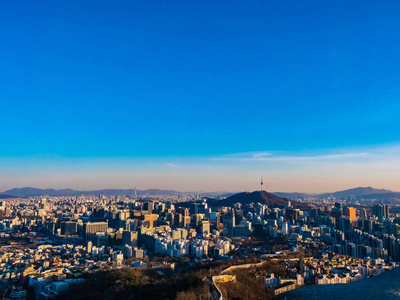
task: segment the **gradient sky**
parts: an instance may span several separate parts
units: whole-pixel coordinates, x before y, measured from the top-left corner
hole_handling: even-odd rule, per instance
[[[239,191],[258,189],[259,176],[263,174],[272,191],[322,192],[367,185],[400,190],[400,139],[399,135],[400,87],[400,1],[101,1],[1,1],[0,6],[0,190],[24,186],[89,189],[96,188],[163,188],[206,191],[217,190]]]

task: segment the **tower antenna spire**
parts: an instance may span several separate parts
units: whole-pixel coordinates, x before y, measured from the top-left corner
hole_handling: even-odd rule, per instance
[[[263,176],[261,176],[261,191],[263,191]]]

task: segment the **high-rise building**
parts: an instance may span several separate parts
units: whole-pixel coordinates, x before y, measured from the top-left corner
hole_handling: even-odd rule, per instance
[[[175,222],[175,213],[170,212],[172,213],[167,213],[166,218],[167,222],[169,222],[169,224],[171,227],[174,226]]]
[[[382,223],[384,219],[390,218],[389,217],[389,208],[387,205],[381,204],[375,204],[377,205],[373,205],[372,210],[372,214],[378,218],[378,221]]]
[[[213,229],[219,230],[220,228],[220,214],[219,212],[215,212],[210,214],[210,223]]]
[[[227,213],[229,214],[225,215],[223,220],[224,232],[226,236],[233,236],[234,234],[235,220],[235,216],[234,212],[230,213]]]
[[[156,214],[145,214],[147,215],[143,215],[143,219],[142,224],[146,226],[147,227],[152,228],[157,226],[158,215]]]
[[[282,225],[282,231],[286,236],[289,232],[289,224],[287,222],[283,222]]]
[[[83,228],[83,238],[85,242],[90,241],[95,241],[96,235],[96,233],[101,232],[107,232],[108,228],[108,223],[106,222],[98,222],[92,223],[88,222],[90,223],[84,223]]]
[[[104,218],[105,212],[104,207],[99,206],[94,208],[91,216],[92,217],[92,221],[95,220],[103,220]]]
[[[101,246],[107,247],[109,244],[109,235],[107,233],[101,232],[99,232],[95,234],[95,237],[96,247],[103,247]]]
[[[194,214],[198,214],[198,203],[194,202],[190,204],[189,212],[193,215]]]
[[[174,222],[174,226],[178,227],[182,227],[183,219],[182,214],[178,213],[176,214],[175,215]]]
[[[177,210],[178,213],[182,214],[183,217],[185,217],[189,216],[189,209],[187,208],[183,208],[179,207]]]
[[[142,210],[143,212],[147,212],[148,214],[152,214],[154,207],[154,203],[152,202],[147,202],[143,204]]]
[[[195,214],[191,216],[191,222],[193,225],[197,227],[199,224],[203,216],[204,215],[197,214]]]
[[[298,220],[299,216],[299,210],[287,207],[286,209],[285,207],[286,220],[290,222],[290,224],[296,224]]]
[[[190,225],[190,218],[191,220],[190,216],[185,216],[187,217],[183,217],[183,225],[182,223],[183,226],[181,227],[187,227],[188,225],[189,223]]]
[[[87,252],[90,253],[91,253],[93,245],[94,244],[90,241],[88,241],[87,244]]]
[[[365,208],[361,208],[360,211],[360,218],[362,219],[366,219],[367,217],[367,213]]]
[[[125,227],[124,225],[125,230],[132,231],[136,231],[138,226],[139,226],[139,220],[137,219],[127,219],[125,222]]]
[[[68,221],[66,222],[61,222],[61,235],[69,235],[76,234],[77,232],[77,224],[76,222],[72,222]]]
[[[208,219],[204,219],[200,221],[198,228],[198,232],[199,232],[206,235],[210,234],[210,223]]]
[[[342,208],[341,203],[335,203],[335,205],[330,212],[330,216],[334,217],[335,219],[335,226],[338,227],[339,225],[339,220],[342,215]]]
[[[133,253],[133,251],[132,246],[126,245],[125,244],[122,248],[122,252],[125,258],[126,257],[132,257]]]
[[[350,221],[355,221],[356,219],[356,209],[352,207],[345,207],[343,211],[345,216],[346,216],[350,218]]]
[[[133,246],[137,246],[138,234],[138,232],[136,231],[128,231],[126,230],[122,232],[122,244],[127,245]]]
[[[372,220],[368,220],[364,219],[363,221],[363,225],[362,229],[363,231],[371,234],[372,233],[372,229],[373,223],[372,225]]]
[[[140,249],[136,247],[133,248],[133,252],[132,256],[135,258],[143,258],[144,256],[144,250],[142,249]]]
[[[311,218],[315,221],[319,220],[318,219],[318,215],[319,217],[320,212],[319,208],[312,208],[310,211],[310,218]]]
[[[197,210],[199,214],[203,214],[207,216],[208,218],[210,211],[206,202],[199,202],[198,205]]]

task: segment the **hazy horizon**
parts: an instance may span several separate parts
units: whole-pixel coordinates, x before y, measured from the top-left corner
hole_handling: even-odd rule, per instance
[[[224,191],[249,191],[259,189],[262,175],[266,189],[275,192],[289,192],[322,193],[369,186],[397,191],[397,179],[400,174],[400,165],[395,163],[399,160],[400,147],[394,146],[365,148],[356,150],[343,149],[333,152],[321,151],[310,153],[289,153],[255,152],[206,157],[146,158],[98,158],[94,159],[82,158],[10,158],[0,160],[4,173],[0,174],[1,190],[6,190],[18,187],[32,187],[61,189],[68,188],[80,190],[89,190],[113,188],[137,188],[142,190],[154,188],[184,191],[201,191],[205,192]],[[17,169],[13,160],[24,163]],[[100,164],[102,171],[97,171]]]
[[[187,191],[172,189],[160,189],[156,187],[152,187],[154,188],[136,189],[140,191],[151,190],[168,190],[175,191],[183,193],[222,193],[220,194],[227,193],[240,193],[247,192],[245,193],[260,191],[260,189],[248,190],[225,191],[221,190],[222,191],[213,190],[209,191],[201,190],[185,190]],[[115,188],[111,187],[107,188],[85,189],[76,189],[68,187],[64,188],[52,188],[50,187],[46,188],[42,187],[26,186],[22,186],[20,187],[15,187],[15,189],[31,188],[45,190],[49,189],[60,190],[68,190],[68,189],[85,192],[89,191],[110,190],[116,189],[117,190],[131,190],[136,187]],[[341,191],[342,190],[332,191],[328,191],[316,193],[309,192],[287,191],[272,191],[266,190],[267,192],[272,193],[296,193],[307,194],[311,196],[316,195],[328,193],[332,193]],[[360,188],[367,188],[367,186],[359,186],[355,187],[349,188],[347,189]],[[389,190],[381,187],[370,187],[376,189],[382,189]],[[0,191],[0,193],[4,193],[6,190]],[[392,192],[398,192],[392,190]]]

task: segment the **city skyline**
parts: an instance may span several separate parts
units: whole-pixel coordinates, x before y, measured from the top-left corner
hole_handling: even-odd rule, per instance
[[[361,186],[399,190],[400,166],[397,112],[400,108],[399,97],[400,62],[398,56],[400,38],[396,33],[399,3],[393,1],[383,5],[375,1],[336,3],[307,2],[214,3],[187,3],[180,1],[166,3],[128,2],[110,3],[106,1],[57,3],[45,1],[40,4],[24,1],[0,4],[0,23],[6,47],[1,47],[2,71],[0,76],[3,86],[0,92],[2,115],[0,119],[0,190],[19,187],[94,189],[132,187],[203,191],[229,191],[256,190],[261,174],[270,191],[319,193]]]

